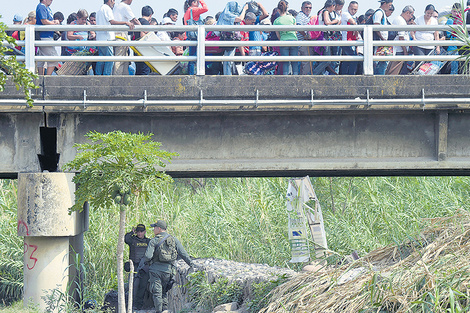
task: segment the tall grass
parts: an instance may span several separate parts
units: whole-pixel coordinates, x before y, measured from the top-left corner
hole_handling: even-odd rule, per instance
[[[246,262],[293,267],[287,262],[290,258],[290,250],[287,238],[287,216],[285,208],[285,196],[288,178],[232,178],[228,179],[181,179],[157,189],[148,203],[141,203],[127,213],[127,231],[140,222],[148,225],[158,219],[165,219],[169,225],[169,231],[179,239],[193,257],[214,257]],[[354,250],[362,254],[378,247],[400,242],[419,233],[423,226],[422,218],[452,215],[459,208],[468,209],[468,203],[470,177],[383,177],[379,178],[311,178],[322,206],[329,248],[341,255],[349,254]],[[94,298],[101,302],[106,291],[116,286],[116,249],[119,215],[111,210],[92,211],[90,215],[90,229],[85,235],[85,260],[87,269],[86,298]],[[22,262],[22,239],[16,236],[16,181],[0,181],[0,237],[0,261]],[[147,229],[147,237],[153,237],[152,229]],[[21,276],[22,265],[15,281]],[[0,292],[4,285],[0,280]],[[0,298],[4,298],[4,294],[0,293]]]
[[[23,239],[17,236],[17,215],[16,192],[16,182],[4,180],[0,180],[0,305],[7,304],[21,297],[23,286]]]
[[[349,254],[353,249],[363,254],[380,247],[393,243],[399,243],[406,239],[416,236],[423,228],[423,219],[436,217],[453,215],[458,208],[469,209],[467,201],[470,191],[469,187],[470,179],[466,177],[391,177],[387,178],[333,178],[331,182],[329,178],[322,178],[315,180],[314,184],[317,188],[317,195],[322,202],[325,223],[329,248],[341,254]],[[329,187],[330,182],[333,187],[333,197],[331,197]]]

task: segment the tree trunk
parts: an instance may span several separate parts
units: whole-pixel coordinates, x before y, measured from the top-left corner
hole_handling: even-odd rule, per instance
[[[117,267],[118,289],[118,313],[126,313],[125,298],[124,284],[123,269],[123,261],[124,239],[125,224],[126,214],[125,207],[122,203],[120,206],[120,214],[119,233],[117,247]],[[130,295],[133,293],[130,291]]]
[[[129,292],[128,297],[128,309],[127,313],[132,313],[133,302],[133,298],[134,294],[133,295],[134,287],[134,265],[132,260],[129,260],[130,266],[130,271],[128,288]]]

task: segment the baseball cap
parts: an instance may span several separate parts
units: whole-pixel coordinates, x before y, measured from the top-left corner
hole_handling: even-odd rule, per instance
[[[176,23],[172,21],[171,18],[167,17],[165,17],[164,19],[163,17],[162,23],[163,25],[167,24],[171,24],[173,25]]]
[[[22,16],[18,14],[15,14],[13,20],[15,22],[22,22],[23,20]]]
[[[137,231],[145,231],[146,229],[144,224],[138,224],[135,229]]]
[[[149,225],[152,227],[159,227],[163,229],[167,229],[167,223],[165,221],[161,220],[157,220],[157,222],[153,224]]]

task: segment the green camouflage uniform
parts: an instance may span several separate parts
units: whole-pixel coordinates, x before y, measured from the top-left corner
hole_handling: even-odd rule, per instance
[[[149,270],[150,276],[149,283],[150,281],[150,291],[152,294],[155,308],[157,313],[161,313],[162,311],[167,309],[168,304],[167,293],[165,289],[172,276],[174,276],[176,271],[175,266],[171,263],[160,262],[154,259],[154,254],[155,248],[160,241],[168,233],[163,232],[150,240],[148,247],[144,256],[145,261],[150,261],[150,266]],[[178,257],[181,257],[189,266],[193,265],[189,254],[185,250],[179,240],[173,237],[175,240]]]

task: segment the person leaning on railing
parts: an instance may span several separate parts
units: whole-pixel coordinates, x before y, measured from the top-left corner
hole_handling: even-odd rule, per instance
[[[115,20],[121,22],[129,22],[135,25],[141,25],[139,21],[133,12],[130,6],[132,4],[132,0],[122,0],[120,3],[115,5],[113,9],[113,12]],[[114,75],[129,75],[129,61],[123,62],[115,62],[113,72],[114,70]],[[114,50],[115,56],[128,56],[129,47],[125,46],[117,46]],[[121,39],[124,38],[124,40],[130,40],[127,32],[116,32],[116,38],[120,37]]]
[[[96,19],[97,25],[127,25],[130,29],[134,29],[134,24],[130,22],[122,21],[117,21],[114,19],[113,8],[115,0],[104,0],[104,3],[99,10],[96,15]],[[97,62],[95,75],[112,75],[113,66],[113,62],[103,62],[99,61],[101,62]],[[97,41],[111,41],[115,40],[115,31],[96,31],[96,37]],[[99,56],[113,56],[113,51],[111,46],[98,46],[98,50]]]
[[[88,31],[67,31],[67,39],[70,41],[87,41],[89,36]],[[80,9],[77,13],[77,20],[72,22],[71,25],[89,25],[91,24],[87,21],[88,17],[88,12],[84,9]],[[65,49],[68,56],[73,54],[84,50],[89,51],[91,47],[87,46],[69,46]]]
[[[418,25],[438,25],[437,19],[433,18],[433,13],[436,11],[434,5],[428,4],[425,9],[425,14],[417,18],[416,23]],[[439,31],[417,31],[411,33],[413,40],[428,41],[439,40]],[[416,55],[427,55],[432,52],[435,46],[413,46],[413,53]],[[440,52],[440,47],[436,45],[436,53],[439,54]]]

